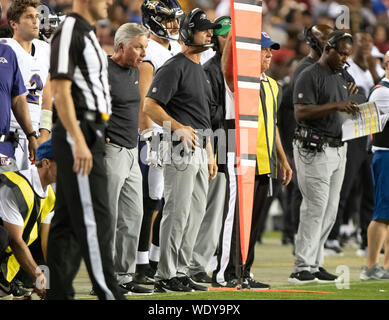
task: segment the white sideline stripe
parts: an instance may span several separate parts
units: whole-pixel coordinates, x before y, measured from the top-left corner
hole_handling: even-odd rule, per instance
[[[258,128],[258,121],[252,121],[244,120],[240,120],[239,123],[240,128],[244,127],[247,128]]]
[[[59,51],[58,64],[58,68],[57,72],[66,74],[68,73],[69,53],[73,30],[76,20],[75,18],[71,17],[67,17],[62,27],[62,30],[60,40]]]
[[[216,276],[216,281],[220,284],[224,284],[226,281],[224,275],[226,269],[228,265],[230,259],[231,247],[231,242],[235,209],[235,205],[237,194],[236,179],[234,162],[235,162],[235,152],[227,152],[227,169],[229,177],[229,186],[230,190],[228,202],[228,212],[226,218],[224,222],[224,226],[222,242],[222,251],[220,265],[220,269]]]
[[[93,274],[96,280],[100,287],[105,293],[107,300],[115,300],[114,296],[107,286],[104,275],[99,246],[97,234],[96,222],[93,209],[93,205],[91,197],[89,181],[89,176],[82,176],[81,174],[77,174],[78,185],[84,220],[86,230],[87,242],[89,252],[90,262]],[[68,143],[72,146],[74,142],[67,131],[67,139]]]
[[[261,45],[257,44],[250,43],[244,42],[236,42],[236,48],[240,49],[251,50],[257,51],[261,51]]]
[[[252,5],[248,4],[238,3],[234,2],[234,9],[236,10],[240,10],[253,12],[262,13],[262,6]]]
[[[238,88],[252,89],[256,90],[260,90],[260,83],[249,82],[243,81],[238,81]]]

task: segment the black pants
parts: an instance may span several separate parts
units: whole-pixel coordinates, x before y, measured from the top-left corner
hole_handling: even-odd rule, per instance
[[[238,197],[236,194],[235,208],[229,208],[229,202],[231,195],[231,186],[236,186],[236,184],[231,184],[230,177],[232,175],[227,174],[227,190],[225,208],[222,227],[217,255],[218,264],[216,269],[213,273],[213,281],[218,282],[219,273],[223,271],[224,280],[227,281],[237,278],[242,270],[239,269],[242,264],[240,251],[239,218],[239,204]],[[254,191],[254,196],[253,211],[249,244],[247,258],[244,270],[243,277],[249,277],[251,267],[254,261],[255,244],[260,230],[260,220],[266,200],[269,186],[268,182],[269,180],[267,176],[259,176],[257,175],[255,180]],[[234,209],[233,223],[229,217],[232,212],[230,211]],[[230,240],[230,245],[228,248],[223,245]],[[228,256],[228,263],[224,261],[226,256]],[[237,183],[236,175],[234,177]]]
[[[108,299],[125,299],[119,291],[119,287],[114,274],[113,261],[113,250],[111,246],[114,229],[107,196],[107,178],[103,160],[105,140],[104,133],[104,125],[85,121],[79,123],[93,157],[93,168],[89,176],[76,175],[73,171],[73,159],[70,139],[68,139],[67,133],[58,119],[54,127],[52,139],[54,157],[57,163],[58,170],[57,175],[56,200],[55,213],[51,224],[48,242],[48,253],[47,260],[50,273],[50,287],[47,293],[47,299],[52,300],[74,299],[74,291],[72,283],[77,274],[82,257],[83,258],[92,283],[99,298],[103,300]]]
[[[255,246],[258,234],[262,232],[263,227],[264,223],[260,223],[264,220],[263,215],[265,211],[265,207],[268,196],[269,186],[269,178],[265,175],[259,175],[261,176],[256,176],[254,188],[254,196],[253,211],[250,237],[248,253],[247,259],[244,271],[244,276],[248,277],[252,266],[254,261]]]

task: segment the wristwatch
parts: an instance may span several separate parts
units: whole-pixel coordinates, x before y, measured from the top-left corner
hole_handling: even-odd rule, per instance
[[[27,138],[32,137],[36,137],[34,138],[38,139],[38,135],[37,135],[36,131],[32,131],[32,132],[27,134],[26,136]]]

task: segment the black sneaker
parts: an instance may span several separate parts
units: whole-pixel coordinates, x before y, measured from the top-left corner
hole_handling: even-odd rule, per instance
[[[139,284],[147,285],[151,285],[155,283],[155,279],[148,276],[143,272],[138,272],[137,274],[136,272],[133,278],[133,282]]]
[[[160,280],[155,282],[154,287],[154,292],[158,293],[177,292],[194,292],[195,290],[186,286],[185,286],[179,281],[177,277],[167,280]]]
[[[196,283],[187,276],[183,276],[185,277],[178,277],[178,279],[184,286],[192,289],[196,291],[208,291],[208,287],[200,285]]]
[[[127,293],[125,294],[142,295],[149,295],[153,293],[153,290],[140,286],[133,281],[119,285],[119,287],[125,290],[126,290]]]
[[[23,282],[19,280],[15,279],[11,281],[11,290],[15,300],[20,300],[27,299],[25,300],[31,299],[31,296],[33,291],[33,287],[31,288],[26,288]]]
[[[3,300],[9,299],[20,300],[24,299],[30,295],[30,293],[25,290],[17,285],[14,280],[9,283],[5,278],[1,272],[0,273],[0,298]]]
[[[237,279],[232,279],[222,284],[217,282],[212,282],[212,287],[219,288],[234,288],[238,286],[239,284]]]
[[[211,277],[208,276],[206,272],[199,272],[199,273],[192,275],[191,278],[194,281],[198,283],[212,283],[212,281]]]
[[[288,281],[297,284],[302,284],[314,282],[317,280],[315,276],[308,271],[306,270],[304,270],[299,272],[293,273],[289,276]]]
[[[250,277],[248,277],[243,280],[247,281],[248,285],[249,285],[250,289],[265,290],[266,290],[270,289],[270,285],[263,283],[260,282]]]
[[[338,276],[328,273],[324,268],[320,267],[319,266],[319,271],[314,273],[313,274],[314,277],[316,277],[319,283],[323,283],[334,282],[338,277]]]

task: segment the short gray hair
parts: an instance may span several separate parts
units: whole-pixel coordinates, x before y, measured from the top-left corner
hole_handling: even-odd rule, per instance
[[[148,37],[149,35],[149,31],[142,25],[135,23],[126,23],[122,25],[121,25],[116,32],[114,40],[114,52],[117,52],[119,44],[122,43],[126,48],[130,42],[135,38],[139,36],[143,36],[144,35]]]

